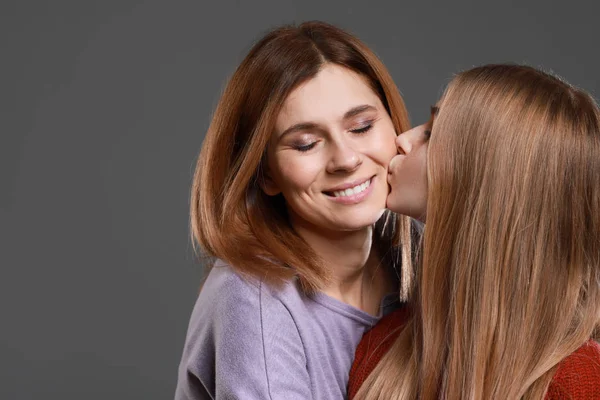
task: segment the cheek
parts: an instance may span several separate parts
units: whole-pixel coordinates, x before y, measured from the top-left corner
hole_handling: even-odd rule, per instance
[[[404,158],[394,161],[392,171],[392,177],[390,181],[391,192],[387,200],[387,207],[395,212],[408,215],[414,218],[422,218],[426,208],[427,196],[427,181],[425,152],[418,151]]]
[[[428,188],[427,173],[427,166],[426,149],[424,149],[415,161],[416,161],[413,169],[410,173],[414,174],[414,189],[415,201],[417,202],[416,207],[424,210],[426,206]]]
[[[281,154],[276,157],[271,168],[278,184],[283,192],[296,191],[308,188],[317,178],[321,169],[320,164],[321,163],[318,157],[313,157],[299,153],[295,154],[289,154],[293,152],[284,152],[287,154]]]
[[[423,187],[427,188],[427,155],[426,146],[422,146],[415,155],[414,159],[411,159],[410,168],[407,172],[411,176],[412,180],[417,187],[418,187],[421,191]]]
[[[424,183],[426,189],[427,187],[427,164],[428,150],[428,146],[426,143],[421,150],[420,148],[420,165],[421,177]]]
[[[395,142],[396,138],[396,135],[392,125],[390,123],[389,127],[378,132],[374,135],[374,139],[371,147],[376,159],[380,161],[381,164],[387,167],[391,159],[397,154],[397,150]]]
[[[396,187],[400,189],[409,191],[416,194],[423,195],[426,190],[427,186],[426,149],[420,148],[416,152],[404,157],[394,162],[392,166],[393,179],[391,183],[393,188]]]

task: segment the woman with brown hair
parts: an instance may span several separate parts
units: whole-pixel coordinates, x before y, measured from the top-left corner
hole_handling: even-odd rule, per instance
[[[192,314],[179,371],[176,399],[341,399],[346,397],[348,374],[357,344],[365,331],[399,305],[398,297],[408,285],[410,265],[410,218],[399,218],[386,211],[388,161],[396,154],[395,135],[409,127],[404,104],[387,70],[372,52],[354,36],[325,23],[313,22],[271,31],[254,46],[233,75],[220,100],[202,146],[193,183],[191,205],[191,227],[195,241],[205,253],[216,260],[202,288]]]
[[[386,317],[363,338],[357,350],[349,382],[350,399],[600,399],[600,347],[597,342],[600,317],[600,110],[589,94],[535,68],[512,65],[488,65],[461,73],[451,82],[428,123],[398,136],[399,154],[390,163],[388,208],[426,221],[412,297],[407,305]]]

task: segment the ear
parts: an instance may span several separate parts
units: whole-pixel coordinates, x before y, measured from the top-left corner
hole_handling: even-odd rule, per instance
[[[264,193],[269,196],[274,196],[282,192],[276,182],[273,179],[267,167],[263,172],[262,177],[259,184]]]

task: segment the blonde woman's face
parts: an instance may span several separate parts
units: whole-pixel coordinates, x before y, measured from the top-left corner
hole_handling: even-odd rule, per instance
[[[385,208],[388,191],[387,176],[388,163],[396,153],[395,139],[396,135],[392,122],[381,101],[363,77],[343,67],[329,64],[325,66],[317,75],[294,90],[285,101],[276,122],[276,128],[269,143],[267,180],[262,189],[269,195],[282,194],[285,199],[292,224],[311,230],[323,230],[346,231],[357,230],[370,226],[379,219]]]
[[[433,107],[430,120],[425,124],[418,126],[399,135],[396,140],[398,154],[390,161],[388,175],[388,182],[390,186],[390,192],[387,199],[387,206],[390,210],[425,222],[426,214],[428,182],[427,177],[427,155],[429,136],[437,108]]]

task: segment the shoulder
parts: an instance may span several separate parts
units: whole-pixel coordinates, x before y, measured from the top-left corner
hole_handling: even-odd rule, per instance
[[[196,305],[211,310],[215,316],[230,317],[241,315],[248,317],[247,311],[276,308],[283,310],[290,307],[289,304],[295,304],[303,301],[303,295],[298,286],[291,282],[283,284],[279,287],[274,287],[255,277],[242,274],[229,265],[218,260],[211,270],[201,289]]]
[[[198,298],[197,305],[220,309],[220,311],[224,311],[232,305],[240,302],[244,303],[251,302],[260,295],[261,283],[258,279],[251,277],[242,275],[237,272],[230,266],[218,261],[211,269],[202,287]]]
[[[600,399],[600,346],[597,342],[590,340],[561,362],[550,384],[547,394],[546,399],[550,400],[567,398],[572,399],[585,399],[587,400]]]
[[[349,398],[351,398],[357,393],[359,388],[390,348],[407,322],[409,317],[409,311],[408,306],[403,306],[398,309],[385,316],[369,331],[364,335],[357,348],[355,354],[355,358],[350,372],[349,385]]]
[[[280,324],[291,321],[288,303],[295,297],[299,298],[301,294],[291,283],[280,288],[275,288],[254,277],[242,275],[230,266],[221,262],[217,262],[210,272],[203,285],[195,305],[190,323],[191,327],[194,323],[204,326],[212,326],[216,329],[231,331],[240,331],[261,333],[275,324]]]
[[[305,363],[303,346],[295,323],[289,311],[280,298],[281,293],[257,279],[240,275],[232,267],[218,262],[210,272],[200,292],[191,317],[179,373],[182,387],[190,386],[190,376],[213,395],[218,392],[224,398],[267,398],[280,389],[276,385],[278,376],[284,371],[294,372],[298,377],[305,372],[301,369]]]
[[[186,345],[195,349],[192,353],[204,355],[233,351],[241,351],[245,348],[252,352],[262,347],[264,340],[273,335],[273,331],[283,332],[291,338],[298,336],[297,327],[291,313],[293,296],[300,297],[294,287],[274,288],[256,278],[242,275],[230,266],[218,261],[211,270],[200,291],[189,322]]]

